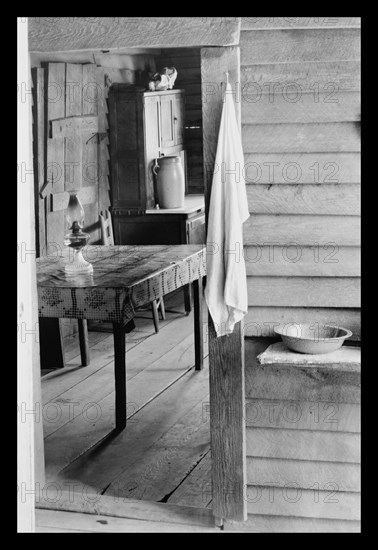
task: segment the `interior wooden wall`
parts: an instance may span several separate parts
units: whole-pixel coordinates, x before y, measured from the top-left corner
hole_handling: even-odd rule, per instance
[[[110,207],[108,115],[107,100],[109,87],[114,83],[123,82],[133,84],[146,80],[148,73],[155,70],[154,56],[142,50],[137,50],[132,54],[97,53],[87,52],[32,53],[30,57],[32,73],[33,95],[33,154],[35,178],[36,245],[38,257],[48,252],[56,253],[56,245],[63,247],[63,238],[68,229],[65,217],[65,206],[69,202],[65,192],[72,188],[79,189],[85,212],[85,230],[91,235],[90,244],[100,243],[99,212]],[[88,136],[82,139],[81,155],[76,140],[50,138],[48,120],[80,114],[94,114],[98,116],[99,141],[95,137],[87,144]],[[70,336],[77,332],[77,323],[65,318],[61,323],[64,336]],[[77,98],[72,101],[68,99],[69,89],[66,82],[81,84],[71,88],[80,92]],[[73,162],[79,164],[79,171],[74,167],[73,173],[74,181],[67,181],[72,176],[65,170],[64,163]],[[97,162],[98,171],[89,171],[86,178],[85,166]],[[58,101],[53,101],[54,97],[53,92],[59,87],[62,91]],[[97,93],[97,102],[88,97],[86,102],[86,89],[88,94]],[[63,193],[60,197],[62,209],[56,207],[57,193]],[[60,173],[61,177],[54,179],[54,172]],[[60,165],[58,172],[51,167]],[[44,197],[39,193],[45,188]]]
[[[338,323],[351,329],[358,340],[360,333],[360,36],[360,18],[242,18],[241,35],[241,99],[243,148],[245,153],[248,201],[251,215],[245,226],[244,238],[250,306],[246,324],[246,336],[265,336],[273,334],[274,323],[301,322]]]
[[[188,194],[202,194],[204,190],[203,155],[203,140],[201,96],[201,57],[199,48],[176,48],[172,49],[162,49],[161,54],[155,57],[156,65],[157,70],[164,67],[176,67],[178,74],[175,84],[175,88],[185,90],[186,103],[185,118],[185,145],[187,153],[187,167],[188,189]]]

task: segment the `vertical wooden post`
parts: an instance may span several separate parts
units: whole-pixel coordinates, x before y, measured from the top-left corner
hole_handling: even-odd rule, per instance
[[[40,375],[37,321],[37,292],[35,258],[32,254],[22,255],[22,244],[28,251],[35,247],[34,190],[34,183],[30,170],[33,164],[32,155],[31,109],[30,96],[23,91],[30,89],[30,81],[27,24],[24,18],[18,18],[18,71],[17,78],[20,92],[18,104],[18,119],[17,123],[18,143],[18,169],[17,196],[18,200],[17,219],[18,223],[17,230],[18,242],[20,254],[19,261],[17,294],[18,304],[18,334],[17,379],[18,422],[17,431],[17,467],[18,503],[17,532],[35,532],[35,520],[34,491],[38,492],[44,486],[44,466]]]
[[[212,321],[209,314],[209,331],[210,411],[213,499],[213,514],[220,519],[246,520],[247,516],[246,501],[246,466],[244,409],[245,403],[244,370],[244,338],[241,323],[237,324],[232,334],[217,338]],[[232,88],[238,92],[234,97],[237,115],[240,122],[240,47],[201,48],[202,111],[203,115],[203,140],[206,219],[207,219],[222,108],[227,70]]]

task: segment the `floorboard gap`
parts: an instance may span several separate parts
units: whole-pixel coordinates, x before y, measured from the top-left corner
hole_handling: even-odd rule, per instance
[[[157,502],[163,503],[167,503],[169,499],[174,493],[184,482],[192,472],[207,454],[210,451],[206,451],[194,464],[186,474],[185,476],[181,481],[173,490],[158,501]]]

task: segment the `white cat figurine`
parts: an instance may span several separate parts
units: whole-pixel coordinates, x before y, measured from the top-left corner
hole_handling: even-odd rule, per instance
[[[148,84],[148,89],[151,91],[161,91],[169,89],[173,89],[174,84],[177,77],[177,71],[175,67],[165,67],[159,71],[149,76],[151,76],[150,80]]]

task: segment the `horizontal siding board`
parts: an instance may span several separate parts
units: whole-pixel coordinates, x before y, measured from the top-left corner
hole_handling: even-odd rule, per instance
[[[361,525],[359,521],[353,521],[291,517],[253,514],[248,514],[247,520],[243,522],[239,522],[225,519],[223,529],[227,532],[235,531],[240,532],[269,533],[344,533],[353,532],[357,533],[361,532]]]
[[[333,432],[342,432],[361,433],[361,409],[360,404],[350,403],[290,400],[284,399],[254,398],[247,397],[245,405],[245,418],[247,427],[292,430],[311,430]],[[246,383],[250,384],[253,379],[253,375]]]
[[[345,215],[358,216],[361,212],[360,202],[361,188],[359,184],[301,184],[295,185],[256,184],[247,186],[247,193],[249,212],[261,214],[309,214],[332,215]],[[297,177],[298,171],[295,167],[290,177]]]
[[[340,216],[292,215],[280,215],[252,214],[243,226],[244,245],[268,244],[285,245],[291,244],[304,245],[309,245],[318,244],[322,246],[326,244],[333,243],[339,246],[360,246],[360,218],[357,216]]]
[[[280,486],[276,487],[256,486],[249,486],[247,489],[247,504],[248,514],[262,514],[272,516],[290,516],[290,519],[299,517],[308,518],[315,518],[333,520],[348,520],[357,521],[360,519],[361,497],[358,492],[333,492],[331,482],[326,491],[317,489],[324,486],[324,485],[315,480],[313,490],[305,488]]]
[[[243,85],[241,91],[242,120],[244,124],[280,123],[308,123],[357,121],[361,120],[361,100],[359,92],[339,92],[335,86],[330,85],[328,91],[319,93],[303,93],[299,85],[295,84],[288,85],[283,93],[262,93],[260,85],[251,83]]]
[[[318,62],[311,61],[307,63],[285,63],[272,64],[272,63],[253,65],[247,59],[245,64],[241,66],[241,89],[251,83],[257,83],[260,87],[261,93],[283,92],[290,89],[291,84],[297,85],[302,92],[307,92],[311,91],[314,95],[319,92],[324,92],[335,90],[339,92],[346,91],[359,91],[361,88],[361,65],[360,61],[340,61]]]
[[[247,483],[251,485],[257,485],[292,486],[306,489],[318,484],[321,489],[329,484],[329,491],[360,492],[360,466],[356,464],[352,464],[295,460],[291,460],[264,458],[257,458],[247,457]]]
[[[325,185],[337,183],[361,183],[361,153],[339,153],[284,153],[244,154],[245,163],[242,172],[247,184],[283,184],[287,185],[310,184],[321,184]]]
[[[334,462],[360,463],[361,459],[361,439],[360,434],[354,433],[332,432],[309,430],[284,430],[268,428],[247,428],[246,433],[246,450],[247,456],[259,457],[310,460]]]
[[[314,277],[358,277],[362,274],[360,268],[361,258],[361,249],[357,247],[343,247],[328,245],[308,247],[304,246],[249,246],[244,249],[244,254],[247,276],[290,276],[297,277],[301,276]]]
[[[361,47],[360,42],[360,29],[351,28],[347,29],[334,29],[274,30],[267,30],[263,32],[242,30],[240,34],[241,56],[241,64],[292,62],[310,62],[344,60],[359,60]]]
[[[284,153],[347,152],[357,152],[361,151],[360,122],[339,122],[330,124],[326,123],[315,123],[261,124],[257,125],[251,124],[242,124],[242,137],[244,153]]]
[[[320,28],[351,27],[361,27],[361,17],[241,17],[241,30],[251,30],[277,28],[312,28],[316,27]]]
[[[352,331],[353,333],[351,340],[360,340],[361,336],[361,314],[359,309],[330,308],[280,307],[263,307],[249,306],[245,320],[244,333],[246,337],[276,336],[273,328],[279,324],[296,323],[303,323],[336,324]]]
[[[313,307],[356,308],[360,307],[361,302],[360,293],[361,289],[360,278],[312,277],[259,277],[248,277],[247,281],[248,295],[248,306],[277,306],[300,307]]]

